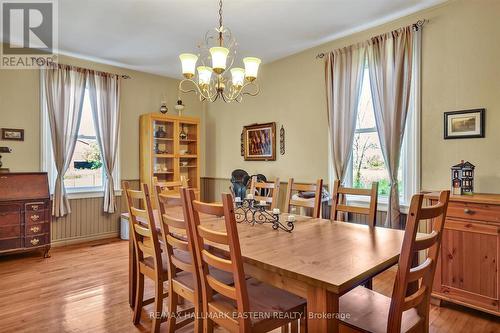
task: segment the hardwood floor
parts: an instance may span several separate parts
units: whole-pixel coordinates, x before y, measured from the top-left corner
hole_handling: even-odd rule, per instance
[[[128,280],[128,243],[120,240],[106,240],[96,242],[53,249],[51,258],[43,259],[37,254],[26,254],[0,257],[0,332],[150,332],[150,321],[145,311],[141,321],[142,325],[135,327],[132,323],[132,312],[128,304],[127,288]],[[446,303],[441,307],[431,306],[431,332],[500,332],[500,319],[494,316]],[[390,270],[374,279],[374,289],[387,295],[391,293],[395,271]],[[188,325],[182,332],[192,332],[192,326]],[[147,284],[146,288],[152,295],[152,284]],[[165,332],[166,325],[162,325],[162,332]]]

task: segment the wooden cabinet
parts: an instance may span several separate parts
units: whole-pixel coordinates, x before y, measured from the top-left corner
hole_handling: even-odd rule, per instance
[[[198,193],[200,188],[200,126],[198,118],[190,117],[181,117],[173,115],[164,115],[156,113],[142,115],[140,119],[140,179],[141,183],[146,183],[151,188],[153,176],[161,182],[176,181],[186,181],[189,187],[194,188]]]
[[[499,296],[500,282],[499,276],[500,242],[500,195],[477,194],[472,196],[452,196],[450,200],[442,243],[433,289],[433,296],[439,299],[453,302],[498,315],[500,314]]]
[[[50,249],[50,230],[51,216],[50,212],[51,206],[47,175],[46,173],[2,173],[0,176],[0,254],[11,253],[21,251],[43,249],[46,258]]]

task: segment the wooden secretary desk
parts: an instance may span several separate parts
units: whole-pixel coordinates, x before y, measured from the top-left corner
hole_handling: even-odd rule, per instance
[[[23,251],[36,250],[42,249],[45,257],[49,257],[50,244],[51,204],[49,190],[47,173],[0,173],[0,254],[5,254]]]
[[[500,194],[475,194],[473,195],[451,195],[450,199],[440,253],[437,265],[433,289],[434,303],[438,303],[442,300],[453,302],[493,314],[500,315],[500,227]],[[436,202],[437,196],[433,193],[428,195],[432,204]]]

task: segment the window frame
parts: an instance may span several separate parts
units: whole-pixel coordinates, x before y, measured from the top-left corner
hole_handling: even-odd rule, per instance
[[[41,127],[40,136],[40,160],[41,172],[48,172],[50,194],[53,195],[54,191],[55,181],[57,177],[57,173],[53,156],[51,136],[50,125],[48,117],[48,113],[45,107],[44,83],[40,75],[40,103],[41,119],[40,123]],[[93,198],[104,197],[104,183],[106,175],[103,165],[102,171],[103,175],[103,186],[72,187],[66,188],[66,192],[68,199],[74,199]],[[120,165],[120,143],[118,143],[117,153],[115,167],[113,171],[113,177],[115,181],[115,196],[122,196],[122,191],[120,185],[120,178],[121,174]],[[87,88],[85,94],[89,93]]]

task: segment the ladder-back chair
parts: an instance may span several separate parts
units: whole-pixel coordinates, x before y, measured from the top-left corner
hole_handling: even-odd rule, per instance
[[[292,322],[296,322],[298,318],[293,318],[293,312],[305,314],[305,301],[301,298],[253,279],[246,280],[243,267],[243,263],[237,229],[232,198],[230,194],[222,194],[222,204],[209,204],[194,200],[188,200],[190,215],[190,227],[193,233],[196,252],[198,259],[198,268],[201,278],[204,319],[204,332],[213,332],[214,322],[230,332],[268,332],[280,327],[285,327]],[[204,224],[200,224],[199,214],[218,216],[224,216],[225,231],[215,231]],[[234,278],[234,285],[227,285],[211,274],[209,267],[214,267],[232,274]],[[206,243],[220,245],[228,248],[228,257],[222,257],[216,252],[205,246]],[[270,312],[282,312],[284,316],[271,316],[267,318],[263,315],[257,318],[242,314],[263,313]],[[191,190],[187,190],[191,192],[190,197],[195,198]]]
[[[357,287],[340,298],[340,312],[351,314],[349,318],[342,319],[342,327],[341,332],[361,331],[366,332],[386,332],[390,333],[409,332],[429,332],[429,316],[430,300],[435,272],[444,226],[449,199],[450,191],[444,191],[440,193],[438,204],[430,207],[422,207],[424,194],[416,194],[412,198],[406,225],[405,233],[398,265],[398,269],[392,295],[392,299],[362,287]],[[432,232],[420,238],[416,238],[419,224],[423,220],[432,220]],[[425,261],[416,267],[411,267],[415,252],[426,251]],[[419,282],[419,288],[408,296],[409,284]]]
[[[255,201],[264,201],[269,204],[270,202],[271,206],[270,209],[277,208],[278,204],[279,192],[280,185],[279,178],[276,178],[274,182],[260,182],[257,180],[257,176],[253,176],[251,182],[250,192],[254,197]]]
[[[294,179],[290,178],[288,182],[287,188],[287,192],[285,206],[286,212],[290,213],[291,207],[301,207],[308,208],[312,209],[312,216],[310,217],[318,218],[320,217],[322,198],[322,194],[323,180],[319,178],[315,184],[311,184],[295,183]],[[294,199],[293,196],[299,192],[314,192],[314,200],[308,199]]]
[[[151,332],[158,332],[162,320],[161,316],[162,312],[163,299],[167,297],[169,293],[164,293],[163,284],[168,278],[165,258],[162,258],[162,252],[154,219],[149,189],[146,184],[142,184],[142,190],[131,190],[127,181],[123,185],[127,200],[129,213],[130,233],[134,243],[136,262],[136,292],[134,308],[133,321],[135,325],[139,324],[143,306],[154,303],[153,309],[154,313]],[[145,276],[152,280],[155,286],[155,296],[144,301],[144,282]]]
[[[331,220],[343,220],[342,214],[338,217],[338,212],[359,214],[367,216],[367,223],[370,227],[374,227],[376,224],[376,218],[378,194],[378,182],[373,182],[370,189],[360,189],[341,186],[339,180],[335,180],[332,197],[332,205],[330,217]],[[347,205],[346,195],[361,196],[366,196],[370,198],[369,207],[363,207]]]

